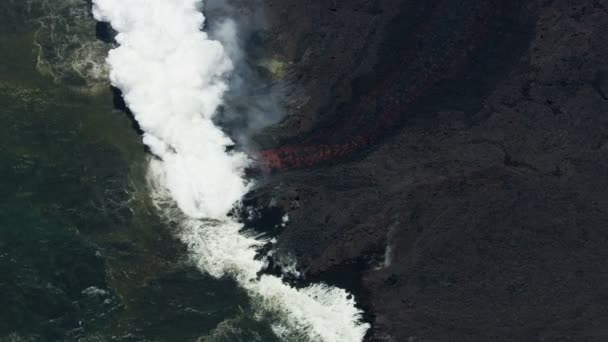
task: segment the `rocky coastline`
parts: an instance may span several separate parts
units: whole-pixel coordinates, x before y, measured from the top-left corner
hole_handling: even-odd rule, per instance
[[[289,116],[257,137],[263,151],[260,158],[271,172],[249,196],[259,203],[274,203],[288,214],[291,221],[277,237],[279,256],[293,253],[306,277],[325,280],[352,290],[373,321],[369,341],[426,341],[601,340],[607,336],[608,310],[600,304],[607,292],[608,277],[606,170],[607,136],[608,44],[602,36],[608,24],[608,6],[601,1],[417,1],[401,0],[334,2],[266,1],[262,2],[267,19],[265,49],[288,67],[281,80],[301,90],[287,95]]]

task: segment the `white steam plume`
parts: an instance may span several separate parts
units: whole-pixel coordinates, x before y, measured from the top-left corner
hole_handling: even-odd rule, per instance
[[[250,186],[242,177],[249,160],[245,154],[225,151],[233,142],[211,121],[227,88],[224,77],[233,67],[221,44],[208,38],[207,34],[201,31],[204,22],[201,0],[93,0],[93,14],[97,20],[109,22],[118,33],[116,40],[119,46],[109,52],[110,79],[113,85],[121,89],[126,103],[130,108],[144,133],[144,142],[158,158],[151,160],[149,171],[152,194],[155,201],[168,217],[179,222],[181,239],[188,245],[198,266],[204,271],[216,277],[231,275],[253,296],[259,310],[283,313],[285,318],[274,323],[274,331],[286,339],[304,333],[310,341],[346,342],[361,341],[369,325],[360,323],[361,312],[355,307],[354,300],[343,290],[323,285],[316,285],[300,290],[290,287],[274,276],[256,276],[264,267],[263,261],[255,260],[255,248],[261,241],[240,234],[241,225],[226,215],[248,190]]]
[[[206,33],[200,31],[205,19],[199,10],[200,0],[94,0],[93,13],[97,20],[109,22],[118,33],[116,40],[120,46],[110,51],[107,61],[111,68],[110,77],[112,84],[122,90],[125,101],[144,132],[144,142],[162,161],[168,188],[182,210],[188,215],[194,217],[222,218],[248,189],[241,175],[248,163],[247,156],[239,153],[225,153],[226,147],[233,142],[212,122],[212,118],[221,102],[226,87],[222,76],[233,68],[220,43],[208,39]]]

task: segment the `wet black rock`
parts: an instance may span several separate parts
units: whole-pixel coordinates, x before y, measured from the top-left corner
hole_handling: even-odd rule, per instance
[[[602,1],[406,1],[307,2],[266,0],[265,5],[272,39],[266,44],[275,55],[292,64],[284,81],[298,85],[303,93],[291,94],[294,106],[285,122],[267,131],[273,139],[263,139],[269,148],[315,141],[334,141],[372,132],[366,128],[387,121],[379,138],[369,139],[370,144],[338,159],[273,174],[250,195],[269,202],[272,198],[289,214],[290,223],[278,237],[278,247],[293,251],[309,278],[346,265],[358,265],[349,273],[359,280],[334,282],[357,289],[358,299],[373,317],[370,341],[604,341],[608,336],[608,250],[608,180],[608,102],[606,96],[608,5]]]

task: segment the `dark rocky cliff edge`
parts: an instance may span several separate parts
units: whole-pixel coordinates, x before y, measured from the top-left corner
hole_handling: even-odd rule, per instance
[[[373,326],[368,337],[371,341],[608,341],[608,38],[608,2],[601,0],[574,1],[570,0],[521,1],[517,0],[371,0],[337,1],[264,0],[268,28],[263,44],[286,68],[281,80],[297,89],[287,94],[289,116],[258,139],[264,151],[259,158],[271,172],[248,197],[266,204],[274,197],[290,217],[290,222],[278,238],[279,250],[292,250],[309,279],[325,279],[355,291]]]

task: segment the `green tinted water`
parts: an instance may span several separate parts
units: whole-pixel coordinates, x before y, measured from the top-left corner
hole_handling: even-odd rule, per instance
[[[3,0],[0,4],[0,308],[0,341],[275,341],[267,325],[251,319],[253,315],[247,295],[230,280],[215,280],[201,273],[189,264],[184,248],[171,235],[170,228],[163,225],[146,195],[145,174],[146,154],[139,138],[125,114],[112,109],[112,96],[104,79],[88,58],[100,47],[94,37],[94,21],[80,17],[87,1],[69,0],[52,2],[53,6],[41,1]],[[85,58],[74,71],[68,66]]]

